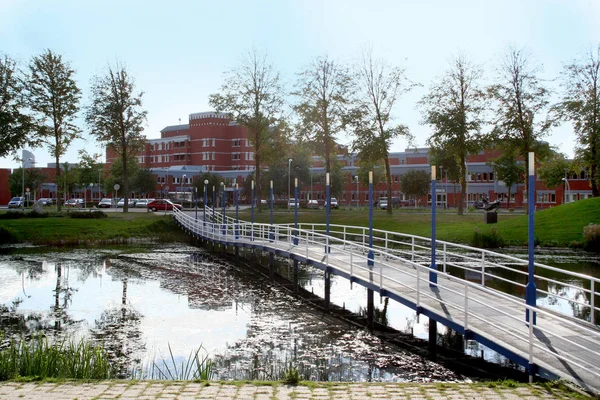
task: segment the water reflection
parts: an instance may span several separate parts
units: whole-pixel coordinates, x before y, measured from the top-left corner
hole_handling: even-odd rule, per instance
[[[390,346],[365,332],[313,309],[271,283],[256,271],[232,265],[192,247],[176,246],[136,251],[76,250],[66,252],[0,256],[0,326],[6,335],[30,334],[42,330],[48,335],[84,337],[103,343],[120,367],[122,376],[150,366],[153,360],[165,355],[169,345],[175,362],[185,361],[190,353],[203,346],[216,362],[216,379],[278,379],[290,360],[298,367],[304,379],[352,381],[435,380],[460,380],[456,374],[434,363]],[[312,282],[311,272],[303,274],[303,282]],[[387,301],[382,309],[382,317],[389,314]]]

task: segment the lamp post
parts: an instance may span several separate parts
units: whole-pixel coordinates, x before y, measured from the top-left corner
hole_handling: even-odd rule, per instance
[[[197,217],[198,211],[198,196],[197,192],[198,190],[197,186],[194,187],[195,197],[195,220],[197,223],[198,215]]]
[[[357,205],[357,210],[359,207],[360,201],[359,184],[359,177],[357,176],[355,176],[356,183],[356,187]]]
[[[289,204],[290,196],[290,192],[291,180],[290,182],[291,174],[291,164],[293,160],[290,157],[288,160],[288,206]]]
[[[216,198],[216,189],[215,185],[213,185],[212,200],[212,230],[214,235],[215,229],[215,218]]]
[[[571,194],[570,193],[570,188],[569,183],[567,178],[566,177],[561,179],[565,182],[565,189],[564,200],[564,204],[566,204],[568,200],[567,193]]]
[[[25,168],[24,164],[25,160],[23,157],[22,162],[22,204],[22,208],[24,211],[25,203],[25,184],[24,186],[25,180]],[[28,161],[32,161],[32,158],[28,158]]]
[[[101,194],[101,171],[103,170],[98,170],[98,199],[101,200],[101,197],[102,199],[100,192]]]

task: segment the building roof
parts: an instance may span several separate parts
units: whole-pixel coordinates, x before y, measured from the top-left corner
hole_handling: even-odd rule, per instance
[[[164,128],[160,131],[161,133],[166,132],[176,131],[183,130],[188,130],[189,128],[189,124],[184,124],[180,125],[176,125],[168,126]]]

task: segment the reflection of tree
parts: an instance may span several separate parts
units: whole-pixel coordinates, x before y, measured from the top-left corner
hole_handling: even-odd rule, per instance
[[[70,287],[68,282],[69,280],[69,269],[67,268],[65,276],[63,280],[62,272],[63,270],[61,262],[57,262],[55,265],[56,277],[56,286],[54,291],[55,295],[54,304],[52,308],[54,319],[54,329],[57,331],[61,331],[64,327],[72,325],[76,322],[68,314],[66,310],[71,303],[72,295],[77,289]],[[62,296],[62,305],[61,302],[61,294]]]
[[[94,339],[102,344],[110,357],[111,361],[117,365],[118,375],[125,378],[131,371],[132,363],[139,363],[140,359],[134,359],[135,355],[145,349],[145,345],[142,341],[142,334],[140,327],[142,315],[127,303],[128,278],[126,277],[122,280],[123,284],[123,289],[120,307],[104,310],[99,319],[95,321],[95,328],[90,330]]]

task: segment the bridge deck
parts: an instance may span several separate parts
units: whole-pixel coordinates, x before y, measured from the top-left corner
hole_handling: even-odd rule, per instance
[[[429,282],[429,269],[411,261],[381,253],[375,257],[374,265],[369,267],[366,256],[366,248],[359,243],[351,244],[344,240],[339,244],[332,244],[329,253],[325,253],[324,236],[318,238],[300,235],[297,246],[291,243],[291,229],[280,237],[276,232],[270,241],[267,237],[267,227],[253,240],[241,234],[236,238],[231,228],[224,230],[232,234],[223,235],[219,228],[207,231],[205,227],[206,238],[223,244],[259,249],[306,262],[344,277],[393,299],[463,334],[467,338],[476,340],[523,366],[533,365],[539,374],[547,373],[572,380],[592,392],[600,394],[600,332],[596,326],[587,322],[556,315],[541,308],[536,308],[536,324],[531,326],[526,321],[527,306],[524,300],[456,277],[441,273],[437,273],[437,285],[431,286]]]

